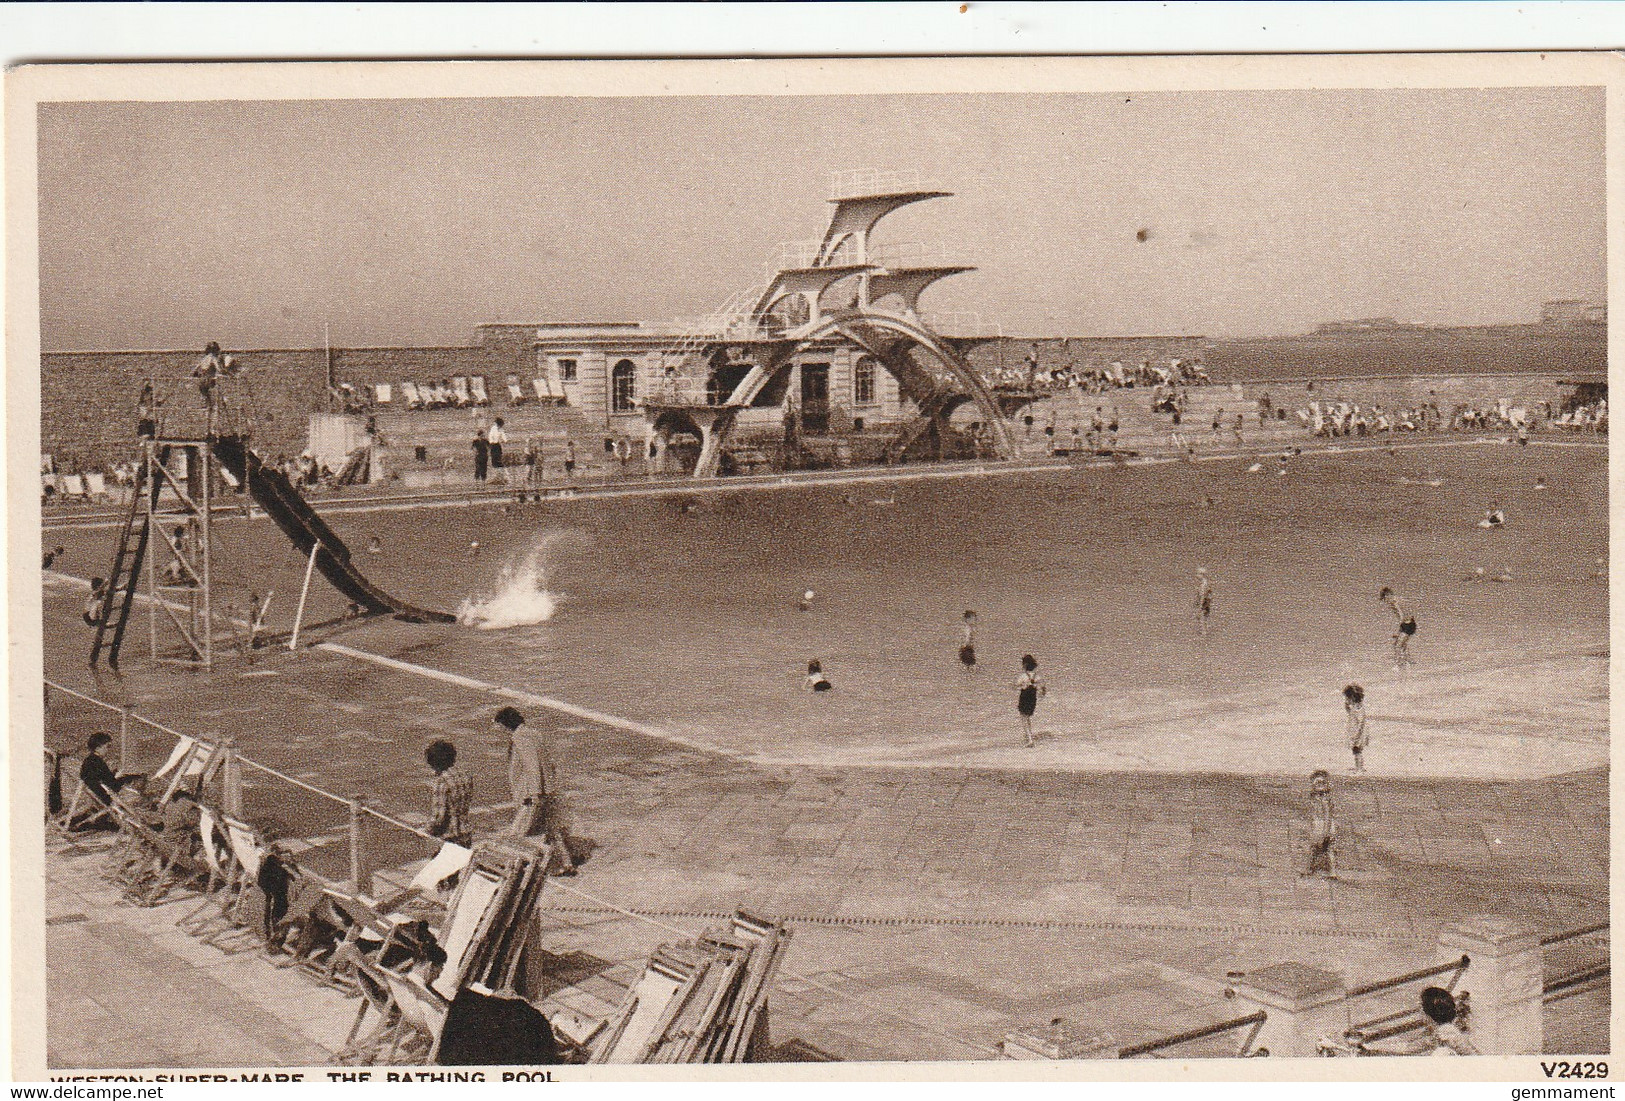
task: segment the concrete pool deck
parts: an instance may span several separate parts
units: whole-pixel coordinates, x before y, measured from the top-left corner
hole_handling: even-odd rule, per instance
[[[846,1059],[986,1059],[1004,1032],[1060,1016],[1100,1023],[1124,1042],[1224,1018],[1224,972],[1292,959],[1333,967],[1356,979],[1395,973],[1429,958],[1438,930],[1464,913],[1497,912],[1551,932],[1607,916],[1608,774],[1605,768],[1518,782],[1335,776],[1341,881],[1300,880],[1306,829],[1301,780],[1201,774],[758,766],[539,709],[530,714],[558,753],[574,832],[597,846],[579,875],[552,894],[560,948],[631,960],[739,905],[787,917],[797,930],[773,1007],[775,1043],[796,1039]],[[495,698],[322,650],[274,654],[206,676],[133,671],[114,682],[66,660],[79,643],[64,605],[48,600],[48,676],[182,730],[231,733],[247,756],[340,793],[363,792],[379,810],[420,822],[427,793],[417,754],[431,736],[453,736],[475,781],[478,828],[497,829],[506,818],[502,744],[488,732]],[[326,832],[333,824],[248,773],[250,810],[276,817],[292,837]],[[47,744],[70,746],[106,720],[65,700],[54,704]],[[78,967],[91,945],[70,925],[50,929],[51,975]],[[68,1008],[50,1026],[74,1062],[100,1056],[82,1033],[67,1047]],[[169,747],[155,740],[137,747],[148,766]],[[381,835],[372,840],[380,865],[399,855]]]

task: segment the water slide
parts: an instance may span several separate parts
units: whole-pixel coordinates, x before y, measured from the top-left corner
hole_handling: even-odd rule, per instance
[[[301,555],[308,556],[318,543],[321,548],[316,557],[316,567],[339,592],[370,613],[389,613],[408,622],[455,622],[454,615],[420,608],[402,601],[375,586],[354,567],[348,547],[317,514],[284,474],[264,466],[261,459],[240,437],[224,436],[215,439],[213,451],[226,470],[243,484],[256,502],[287,536]]]

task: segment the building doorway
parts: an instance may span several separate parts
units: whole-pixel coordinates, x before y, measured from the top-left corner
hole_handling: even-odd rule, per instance
[[[829,385],[830,363],[803,363],[800,368],[801,386],[801,427],[804,432],[815,434],[828,433],[830,420],[830,390]]]

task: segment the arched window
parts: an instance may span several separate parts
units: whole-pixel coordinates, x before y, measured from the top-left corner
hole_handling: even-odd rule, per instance
[[[622,359],[614,365],[611,377],[611,411],[615,413],[627,413],[635,411],[636,387],[636,366],[630,359]]]
[[[870,356],[862,356],[855,364],[853,376],[853,405],[873,405],[876,400],[876,360]]]

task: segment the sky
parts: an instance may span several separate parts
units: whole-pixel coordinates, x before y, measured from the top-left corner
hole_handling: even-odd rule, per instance
[[[1199,334],[1222,337],[1302,332],[1325,320],[1385,315],[1419,323],[1472,324],[1534,320],[1546,298],[1605,299],[1605,205],[1602,89],[1526,89],[733,97],[656,97],[42,104],[39,111],[41,343],[46,350],[320,346],[326,325],[335,345],[463,344],[480,322],[655,321],[706,313],[751,283],[781,242],[821,236],[833,169],[913,172],[954,197],[914,205],[882,221],[876,241],[923,242],[978,270],[936,284],[922,302],[931,311],[970,311],[1016,335]]]

